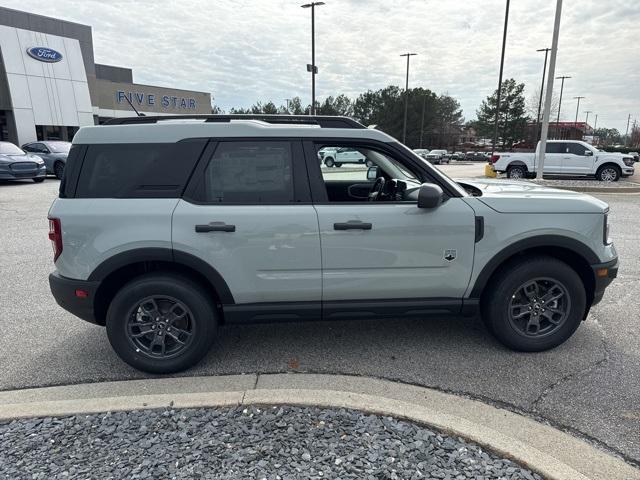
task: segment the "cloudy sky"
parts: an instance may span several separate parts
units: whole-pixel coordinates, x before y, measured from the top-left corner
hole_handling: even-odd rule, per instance
[[[310,61],[310,10],[299,8],[302,1],[284,0],[33,0],[0,0],[4,6],[92,25],[96,62],[133,67],[135,82],[210,91],[220,107],[247,106],[258,100],[271,100],[280,105],[295,94],[310,103],[310,79],[305,67]],[[447,93],[460,101],[467,119],[472,119],[479,104],[497,85],[505,0],[325,0],[326,4],[316,10],[317,97],[344,93],[352,97],[368,89],[379,89],[390,84],[404,85],[405,61],[399,54],[408,51],[420,54],[411,61],[410,85],[426,87],[438,93]],[[575,117],[577,95],[584,95],[578,118],[584,120],[586,109],[598,113],[598,125],[618,128],[624,134],[628,113],[640,121],[640,6],[637,0],[564,0],[556,74],[572,76],[565,84],[561,118],[572,121]],[[516,0],[511,2],[504,78],[512,77],[527,85],[527,98],[540,86],[544,54],[535,50],[550,46],[555,5],[554,0]]]

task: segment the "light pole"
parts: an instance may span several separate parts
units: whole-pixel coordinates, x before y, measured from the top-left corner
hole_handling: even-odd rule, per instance
[[[303,8],[311,8],[311,24],[312,52],[312,63],[307,65],[307,71],[311,72],[312,80],[312,100],[310,112],[311,115],[315,115],[315,75],[317,74],[318,70],[315,64],[315,7],[318,6],[324,5],[324,2],[318,1],[320,2],[313,2],[300,6]]]
[[[543,71],[541,87],[539,99],[539,103],[537,112],[536,123],[536,130],[534,139],[536,143],[538,140],[539,130],[541,122],[540,117],[542,103],[542,99],[544,88],[544,84],[546,72],[547,61],[548,53],[551,49],[549,48],[537,49],[536,51],[539,52],[545,51],[545,57]]]
[[[536,174],[536,178],[540,181],[543,177],[549,121],[553,89],[553,83],[555,72],[556,58],[557,54],[562,6],[562,0],[557,0],[551,49],[551,54],[549,64],[549,71],[547,81],[547,86],[544,106],[543,119],[538,154],[538,164]]]
[[[559,125],[561,106],[563,92],[563,88],[565,79],[569,79],[572,77],[568,76],[559,76],[561,77],[556,77],[556,79],[561,79],[561,87],[559,99],[557,118],[556,125],[556,130],[555,134],[556,138],[560,138],[559,131]]]
[[[500,109],[501,91],[503,71],[506,42],[510,0],[506,0],[505,16],[504,23],[501,57],[499,75],[498,89],[497,93],[496,110],[496,114],[494,126],[494,134],[492,142],[492,150],[491,155],[493,156],[495,150],[495,146],[497,142],[498,132],[498,128]]]
[[[628,135],[630,120],[631,114],[629,114],[628,117],[627,125],[625,135],[625,147],[627,144],[628,139]]]
[[[422,117],[421,123],[420,138],[420,144],[419,148],[421,148],[422,150],[423,144],[424,123],[425,112],[426,100],[426,95],[423,96]]]
[[[576,99],[577,99],[576,116],[575,115],[574,127],[576,130],[577,132],[577,128],[578,112],[581,99],[586,98],[583,96],[577,96],[573,98]]]
[[[587,127],[588,126],[588,122],[589,114],[593,112],[591,111],[585,111],[586,115],[585,124],[585,132]]]
[[[594,127],[593,126],[594,133],[597,127],[598,114],[596,114],[595,116]]]
[[[406,131],[407,127],[408,107],[408,85],[409,73],[410,57],[418,54],[416,53],[407,53],[399,55],[406,58],[406,73],[405,96],[405,108],[404,112],[403,135],[403,144],[406,144]]]

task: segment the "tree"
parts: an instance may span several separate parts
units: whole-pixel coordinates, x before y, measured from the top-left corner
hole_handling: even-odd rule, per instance
[[[501,139],[505,148],[511,148],[513,144],[523,139],[525,135],[526,126],[529,119],[526,113],[525,99],[523,93],[525,85],[523,83],[517,84],[514,79],[507,79],[502,83],[501,90],[501,100],[498,125],[498,135]],[[493,137],[497,106],[497,88],[494,93],[486,98],[482,103],[477,112],[477,130],[480,135],[487,137]]]
[[[540,92],[535,90],[528,98],[526,102],[526,113],[535,123],[538,110],[538,104],[540,97]],[[552,97],[549,122],[556,122],[559,103],[559,95],[556,93],[552,93]],[[543,93],[542,103],[540,111],[540,115],[539,122],[542,122],[542,120],[544,109],[544,105],[546,93]]]
[[[353,106],[351,100],[346,95],[342,94],[336,97],[330,96],[317,106],[316,111],[316,115],[328,115],[351,116],[353,113]]]
[[[610,145],[617,144],[621,143],[622,137],[618,130],[614,128],[610,129],[602,127],[597,129],[593,132],[594,137],[598,137],[598,144],[605,145],[605,146]]]

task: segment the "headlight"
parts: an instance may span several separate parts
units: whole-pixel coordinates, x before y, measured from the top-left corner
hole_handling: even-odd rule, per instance
[[[626,166],[630,167],[633,166],[634,162],[633,158],[629,157],[624,157],[623,160]]]
[[[608,223],[608,215],[606,214],[604,215],[603,234],[603,241],[604,245],[610,245],[612,242],[609,235],[610,233],[610,227]]]

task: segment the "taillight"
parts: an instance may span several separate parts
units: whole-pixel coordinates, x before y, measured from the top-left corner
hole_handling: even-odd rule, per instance
[[[49,231],[48,236],[52,243],[53,250],[54,254],[54,262],[56,261],[62,252],[63,248],[62,238],[61,223],[59,218],[53,218],[49,217]]]
[[[490,162],[493,164],[497,162],[499,160],[500,156],[500,155],[495,154],[490,157]]]

